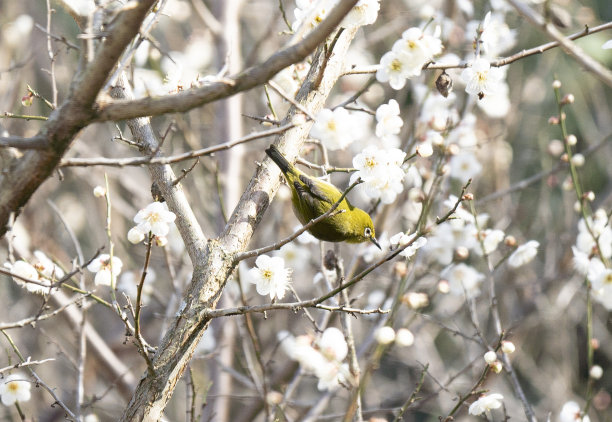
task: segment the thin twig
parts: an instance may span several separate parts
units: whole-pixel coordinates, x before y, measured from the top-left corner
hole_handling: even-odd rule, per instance
[[[152,164],[170,164],[203,156],[212,154],[216,152],[227,150],[237,145],[254,140],[276,135],[280,134],[296,126],[293,122],[279,127],[250,134],[232,141],[205,148],[167,157],[159,156],[135,157],[114,159],[112,158],[75,158],[62,160],[58,167],[85,166],[95,166],[100,165],[117,167],[147,165]]]
[[[71,418],[76,419],[75,415],[67,406],[56,394],[53,388],[51,388],[45,383],[42,380],[32,368],[28,366],[25,366],[31,374],[36,380],[38,385],[41,385],[52,396],[55,401]],[[0,332],[4,335],[16,354],[20,359],[22,363],[29,361],[23,357],[23,356],[12,339],[4,330],[0,330]]]

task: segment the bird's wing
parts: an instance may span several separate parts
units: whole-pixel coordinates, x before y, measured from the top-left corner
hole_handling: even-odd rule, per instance
[[[302,174],[298,177],[303,184],[300,187],[302,191],[301,193],[299,188],[298,190],[298,194],[302,193],[306,197],[310,195],[318,200],[326,202],[332,204],[332,198],[330,198],[328,194],[318,187],[314,181],[308,177]],[[313,198],[302,198],[305,200],[309,201],[309,202],[313,200]],[[294,183],[297,189],[298,183]]]

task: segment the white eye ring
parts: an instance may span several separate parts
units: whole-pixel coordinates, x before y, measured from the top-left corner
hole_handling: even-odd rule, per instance
[[[364,236],[366,237],[370,237],[371,235],[371,229],[368,227],[366,227],[364,231]]]

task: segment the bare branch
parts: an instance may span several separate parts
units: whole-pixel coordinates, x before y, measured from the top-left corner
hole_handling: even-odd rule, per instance
[[[596,76],[602,82],[611,87],[612,87],[612,71],[606,68],[590,56],[584,52],[584,50],[572,42],[555,27],[552,23],[548,22],[539,14],[519,0],[508,0],[511,5],[523,16],[536,27],[547,34],[551,38],[560,44],[566,52],[570,55],[579,63]]]
[[[98,121],[117,120],[158,115],[170,112],[183,112],[213,101],[247,90],[266,82],[281,70],[290,65],[301,61],[307,57],[336,27],[348,10],[354,6],[357,0],[343,0],[329,15],[326,19],[310,32],[303,40],[276,53],[260,65],[248,68],[236,75],[206,85],[199,88],[190,89],[176,94],[162,97],[151,97],[130,101],[112,101],[106,100],[100,102],[94,120]]]
[[[118,167],[158,164],[171,164],[207,155],[210,155],[216,152],[229,149],[237,145],[249,142],[255,140],[280,134],[294,127],[296,124],[290,123],[280,127],[250,134],[235,140],[220,144],[210,147],[192,151],[177,155],[165,157],[161,156],[132,157],[126,158],[68,158],[61,161],[59,167],[79,167],[96,166],[100,165]]]

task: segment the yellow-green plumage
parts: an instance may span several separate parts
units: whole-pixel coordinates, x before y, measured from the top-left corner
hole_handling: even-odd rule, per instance
[[[276,163],[283,173],[292,192],[292,201],[295,214],[301,223],[305,224],[325,213],[341,198],[342,192],[333,185],[311,177],[300,171],[285,158],[275,146],[271,145],[266,151],[267,155]],[[343,211],[319,222],[310,228],[309,232],[315,237],[324,241],[338,242],[343,241],[354,243],[371,241],[379,247],[375,237],[375,232],[372,220],[368,214],[359,208],[352,206],[345,197],[336,209]]]

